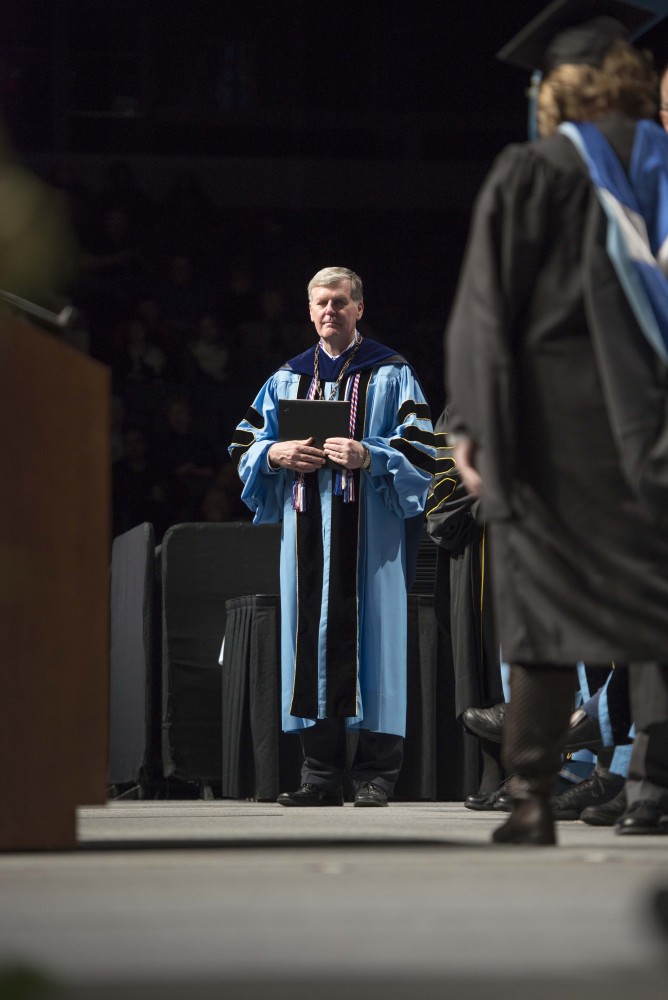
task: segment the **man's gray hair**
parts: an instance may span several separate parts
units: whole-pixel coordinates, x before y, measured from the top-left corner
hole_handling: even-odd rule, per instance
[[[354,272],[348,268],[340,267],[327,267],[316,273],[310,281],[307,288],[309,301],[311,300],[311,292],[313,288],[317,286],[328,287],[336,286],[346,280],[350,280],[351,290],[351,297],[354,302],[358,303],[363,301],[363,288],[361,278]]]

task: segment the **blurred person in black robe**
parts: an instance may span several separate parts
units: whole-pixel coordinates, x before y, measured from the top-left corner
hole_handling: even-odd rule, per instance
[[[621,833],[659,833],[668,816],[668,509],[666,404],[668,324],[651,289],[659,288],[668,303],[668,287],[659,266],[668,213],[662,194],[668,174],[668,138],[656,123],[658,79],[647,58],[625,42],[627,28],[637,29],[651,16],[633,4],[557,0],[499,55],[525,68],[540,66],[544,73],[538,92],[539,141],[508,147],[496,161],[477,200],[468,247],[447,334],[448,397],[453,407],[457,465],[466,487],[482,501],[491,546],[496,619],[504,658],[511,663],[511,693],[504,738],[503,763],[512,774],[512,815],[492,836],[499,843],[554,844],[555,834],[549,792],[559,766],[572,707],[577,661],[593,666],[630,662],[633,711],[637,732],[627,784],[628,808],[616,829]],[[626,249],[629,214],[621,198],[634,207],[635,256]],[[617,19],[596,16],[613,8]]]
[[[436,472],[427,502],[426,515],[429,535],[438,547],[435,592],[435,609],[440,628],[450,636],[453,656],[455,689],[455,715],[458,722],[471,707],[495,706],[503,701],[499,648],[494,626],[484,524],[481,519],[480,500],[468,493],[461,481],[453,456],[454,446],[447,441],[447,407],[435,426],[437,455]],[[477,810],[502,808],[505,800],[504,776],[498,743],[469,734],[463,738],[465,786],[471,783],[471,771],[479,772],[479,782],[466,797],[464,806]],[[468,749],[470,740],[475,740],[475,767],[471,767]]]

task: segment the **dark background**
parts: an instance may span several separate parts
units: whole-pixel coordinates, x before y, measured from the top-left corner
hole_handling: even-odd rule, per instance
[[[525,75],[496,61],[493,54],[542,3],[451,3],[341,2],[329,13],[307,0],[273,2],[206,0],[22,0],[3,12],[1,102],[14,149],[45,177],[61,161],[91,188],[103,184],[103,164],[120,157],[131,162],[143,187],[162,195],[170,175],[186,166],[201,178],[210,197],[231,215],[247,212],[248,226],[262,229],[280,248],[270,265],[302,300],[302,286],[316,269],[334,261],[355,268],[365,280],[368,318],[378,335],[390,340],[419,325],[444,327],[463,245],[472,198],[494,155],[508,142],[525,138]]]
[[[172,306],[165,280],[171,255],[187,255],[208,308],[215,312],[231,357],[225,404],[204,430],[216,439],[221,460],[230,433],[268,372],[266,337],[249,350],[244,317],[229,312],[231,271],[242,266],[258,300],[264,290],[280,289],[284,324],[274,342],[278,357],[297,352],[307,316],[305,286],[310,276],[324,265],[341,264],[355,269],[365,282],[365,331],[408,355],[423,380],[435,417],[442,407],[442,335],[453,296],[474,196],[495,155],[508,143],[526,139],[526,74],[495,59],[495,52],[545,4],[543,0],[515,2],[339,2],[328,7],[303,0],[229,2],[225,0],[22,0],[4,4],[0,45],[0,84],[3,116],[12,148],[21,161],[67,194],[84,255],[104,251],[103,217],[113,200],[109,168],[122,160],[147,204],[131,221],[130,241],[140,249],[142,288],[120,277],[113,298],[83,262],[69,292],[88,324],[90,353],[113,367],[115,394],[124,402],[126,416],[144,418],[151,436],[152,413],[136,412],[138,398],[155,392],[155,386],[127,384],[120,332],[142,294],[155,297],[168,325]],[[187,353],[190,334],[182,334],[166,382],[184,385],[201,423],[212,415],[200,405],[179,351]],[[645,38],[660,68],[668,60],[665,24]],[[287,331],[300,328],[292,351]],[[246,321],[259,319],[254,305]]]
[[[201,177],[210,196],[224,209],[248,212],[249,225],[257,226],[261,214],[282,250],[276,254],[277,278],[301,285],[316,268],[336,260],[356,269],[366,281],[368,317],[386,338],[400,326],[445,324],[463,246],[472,199],[494,155],[508,142],[522,140],[526,135],[525,78],[521,71],[495,60],[495,53],[545,2],[412,2],[341,0],[329,10],[306,0],[22,0],[3,5],[0,63],[2,107],[14,150],[46,176],[61,161],[91,186],[102,182],[103,163],[121,157],[131,161],[141,183],[159,196],[170,175],[185,165]],[[648,37],[661,65],[665,39],[663,27]],[[254,191],[251,178],[264,178]]]

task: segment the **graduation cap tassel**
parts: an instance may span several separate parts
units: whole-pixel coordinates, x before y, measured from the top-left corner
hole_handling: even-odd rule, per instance
[[[532,75],[528,95],[528,136],[530,141],[536,141],[538,137],[538,96],[542,75],[541,71],[535,70]]]
[[[337,471],[335,476],[334,487],[334,495],[343,497],[343,503],[355,502],[356,497],[355,492],[355,482],[353,470],[344,469],[341,471]]]
[[[297,473],[294,478],[292,489],[292,509],[299,513],[304,513],[306,510],[306,502],[304,477],[302,473]]]

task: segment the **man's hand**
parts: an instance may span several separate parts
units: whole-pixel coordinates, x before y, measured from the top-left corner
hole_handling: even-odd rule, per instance
[[[316,471],[325,464],[325,452],[310,445],[314,438],[310,437],[308,439],[277,442],[271,445],[267,454],[270,465],[277,468],[281,467],[304,473]]]
[[[468,493],[475,497],[480,497],[482,492],[482,480],[475,466],[475,456],[477,449],[475,442],[470,439],[465,439],[456,444],[454,450],[454,459],[462,481]]]
[[[326,439],[324,443],[324,451],[328,458],[345,468],[350,469],[360,468],[363,464],[366,457],[367,449],[359,442],[350,438],[335,437]]]

